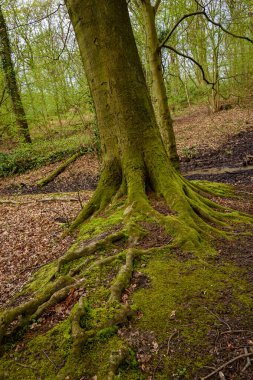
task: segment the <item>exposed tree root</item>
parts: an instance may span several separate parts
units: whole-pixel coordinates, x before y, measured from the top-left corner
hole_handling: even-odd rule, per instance
[[[88,256],[98,251],[102,248],[106,248],[109,245],[115,242],[124,238],[126,234],[122,231],[121,231],[109,235],[105,238],[98,241],[92,242],[82,248],[78,250],[74,250],[70,251],[61,258],[60,259],[58,263],[58,271],[60,271],[61,267],[65,264],[74,260],[76,260],[84,256]]]
[[[108,375],[107,380],[114,380],[116,375],[117,375],[117,371],[120,365],[126,358],[128,354],[128,350],[127,348],[123,348],[116,351],[112,351],[110,356],[109,363],[109,371]]]
[[[94,314],[98,313],[97,317],[89,315],[89,296],[82,296],[73,308],[69,317],[73,342],[65,367],[59,371],[59,378],[65,378],[72,359],[82,354],[83,349],[91,341],[98,339],[101,335],[116,332],[119,326],[126,324],[133,314],[130,306],[122,301],[122,294],[129,285],[131,281],[136,259],[141,256],[153,253],[154,249],[145,249],[138,245],[145,237],[147,232],[138,222],[145,220],[162,225],[168,235],[172,237],[172,242],[165,247],[181,247],[186,250],[195,253],[212,252],[210,241],[210,236],[221,236],[230,237],[233,231],[233,223],[247,223],[252,224],[252,218],[243,214],[224,208],[205,197],[205,193],[211,194],[210,188],[206,189],[201,186],[187,182],[182,177],[177,183],[176,193],[165,191],[163,187],[161,194],[171,211],[166,215],[155,210],[151,205],[144,191],[130,193],[122,208],[121,221],[109,228],[107,232],[82,241],[82,235],[79,236],[78,249],[76,244],[62,257],[58,261],[55,272],[45,287],[36,294],[32,300],[3,312],[0,317],[0,340],[2,341],[5,335],[10,335],[14,327],[22,325],[36,319],[48,309],[67,298],[71,288],[83,290],[89,276],[99,268],[107,271],[109,264],[116,263],[117,273],[113,272],[113,277],[107,285],[108,294],[103,302],[97,301]],[[106,206],[110,197],[114,196],[114,202],[108,211],[117,210],[117,193],[126,189],[118,184],[102,197],[99,189],[71,227],[75,228],[82,221]],[[129,353],[126,347],[111,353],[108,371],[108,379],[113,379],[121,363]],[[155,247],[156,252],[160,249]],[[88,325],[86,320],[90,321]]]
[[[9,325],[20,316],[23,317],[18,321],[20,326],[22,321],[24,318],[26,322],[28,322],[27,318],[31,317],[35,313],[37,312],[39,307],[49,300],[56,294],[56,298],[58,293],[60,289],[64,288],[74,282],[74,280],[68,276],[64,276],[57,279],[54,283],[50,283],[33,299],[21,305],[5,311],[0,315],[0,343],[4,336]]]

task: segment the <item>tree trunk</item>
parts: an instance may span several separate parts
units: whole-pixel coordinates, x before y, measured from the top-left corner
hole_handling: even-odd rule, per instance
[[[167,152],[172,162],[176,168],[179,168],[179,160],[176,147],[176,143],[173,128],[173,124],[168,104],[168,100],[164,81],[162,71],[161,52],[159,48],[159,43],[156,30],[155,19],[155,8],[151,5],[150,0],[142,0],[142,9],[144,20],[145,29],[147,37],[148,53],[148,58],[151,74],[151,95],[152,101],[156,115],[161,136]]]
[[[96,193],[97,197],[94,206],[99,209],[109,202],[118,191],[128,194],[130,202],[135,202],[137,196],[143,196],[147,187],[158,193],[168,194],[167,186],[169,177],[174,175],[174,170],[163,145],[155,117],[135,43],[131,27],[125,0],[105,2],[68,0],[66,2],[75,31],[91,92],[94,100],[100,133],[103,161],[103,168],[100,181]],[[93,207],[90,212],[94,211]]]
[[[84,2],[80,0],[65,0],[72,21],[91,92],[94,100],[101,140],[103,162],[101,174],[98,186],[91,200],[81,212],[72,225],[71,229],[75,228],[96,211],[102,210],[116,197],[127,195],[129,204],[139,211],[149,207],[147,196],[147,190],[151,190],[163,197],[171,210],[178,213],[187,222],[192,234],[192,240],[189,235],[187,243],[196,243],[196,231],[199,231],[199,215],[196,215],[196,209],[186,195],[186,188],[188,184],[176,171],[166,151],[162,141],[138,54],[132,30],[125,0],[113,0],[109,1],[89,0]],[[178,232],[182,229],[179,224]]]
[[[6,25],[1,6],[0,7],[0,55],[3,69],[5,76],[6,85],[11,99],[13,109],[20,131],[22,137],[26,143],[31,143],[31,139],[28,125],[24,109],[22,104],[21,97],[19,91],[13,64],[11,56],[11,51],[9,39]]]

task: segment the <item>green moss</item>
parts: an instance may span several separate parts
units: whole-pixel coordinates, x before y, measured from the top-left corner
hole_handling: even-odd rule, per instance
[[[151,211],[144,215],[140,213],[124,215],[123,202],[117,209],[91,219],[81,227],[77,243],[70,248],[69,252],[78,248],[88,240],[102,239],[125,222],[124,228],[128,228],[129,238],[140,236],[144,237],[147,232],[138,223],[143,220],[162,224],[174,238],[173,245],[183,245],[184,251],[175,255],[166,247],[150,250],[148,254],[140,257],[146,264],[144,271],[151,280],[149,288],[137,291],[132,298],[134,310],[141,310],[143,317],[134,323],[134,328],[155,332],[160,347],[166,347],[169,337],[176,328],[180,335],[173,340],[174,350],[172,355],[165,355],[163,362],[164,369],[156,374],[156,379],[167,379],[173,376],[182,376],[186,379],[192,379],[197,369],[204,366],[211,358],[209,351],[208,332],[213,329],[221,328],[221,322],[214,314],[221,315],[224,311],[224,296],[226,289],[230,289],[229,298],[225,300],[234,315],[243,314],[248,316],[252,306],[252,298],[248,284],[242,280],[243,272],[229,263],[219,264],[215,261],[216,252],[212,249],[202,230],[203,226],[198,226],[188,207],[184,212],[167,216]],[[74,356],[72,349],[71,327],[68,319],[43,335],[32,337],[24,352],[15,352],[11,358],[6,354],[0,362],[0,375],[9,379],[37,379],[39,374],[42,379],[65,379],[67,375],[74,380],[86,376],[90,378],[96,375],[99,380],[106,378],[111,350],[121,349],[123,343],[116,335],[117,327],[114,318],[121,306],[119,302],[109,302],[115,280],[124,287],[128,286],[129,280],[120,270],[122,266],[122,259],[127,257],[125,250],[122,254],[108,265],[94,266],[86,273],[86,266],[77,274],[77,278],[82,278],[82,286],[88,300],[84,304],[84,314],[81,318],[80,325],[85,330],[90,339],[82,341],[81,356]],[[56,264],[49,264],[38,271],[33,280],[25,289],[26,292],[34,292],[45,287],[56,270]],[[118,379],[143,379],[147,377],[141,374],[133,354],[120,366]],[[87,264],[112,254],[112,244],[106,248],[102,247],[96,252],[84,258],[79,258],[61,267],[60,276],[84,262],[88,258],[94,259]],[[43,353],[44,350],[59,368],[57,370]],[[17,361],[28,367],[17,366]],[[134,269],[132,264],[129,273]],[[60,369],[63,362],[65,367]],[[156,357],[157,364],[160,359]]]
[[[189,182],[191,183],[201,190],[205,191],[214,195],[220,196],[223,197],[236,197],[235,191],[231,185],[222,183],[206,181],[204,180],[193,180]]]
[[[231,289],[231,300],[226,299],[230,306],[234,306],[234,313],[238,316],[238,302],[246,308],[248,313],[252,304],[252,298],[249,293],[249,285],[242,279],[242,271],[228,263],[219,266],[209,262],[195,258],[190,258],[186,261],[168,253],[166,254],[152,257],[144,271],[151,279],[151,288],[138,290],[133,296],[133,303],[144,315],[134,327],[147,331],[154,331],[159,343],[165,345],[174,330],[178,330],[179,335],[176,339],[176,347],[172,358],[165,355],[163,362],[165,368],[162,376],[157,378],[166,379],[184,368],[184,379],[191,379],[197,369],[205,365],[210,359],[210,355],[205,355],[209,345],[208,333],[212,329],[221,328],[222,324],[214,315],[224,312],[224,295],[227,289]]]
[[[106,214],[105,217],[97,216],[90,219],[88,223],[84,223],[81,228],[77,240],[77,244],[81,242],[79,241],[84,241],[95,237],[103,233],[114,226],[117,226],[122,223],[123,219],[123,215],[124,209],[121,205],[121,207],[118,207],[116,211],[115,211],[110,215]]]
[[[112,336],[117,332],[118,328],[117,326],[112,326],[100,330],[99,332],[98,330],[97,336],[96,336],[99,341],[103,342],[105,341]]]
[[[55,261],[52,263],[48,264],[39,269],[33,276],[31,281],[26,285],[20,295],[25,294],[31,292],[37,292],[39,288],[40,289],[43,289],[50,280],[50,278],[54,275],[57,266]]]
[[[35,380],[39,377],[45,379],[52,380],[56,379],[56,375],[58,371],[55,367],[49,360],[46,355],[55,363],[56,367],[60,368],[65,361],[69,353],[71,346],[70,324],[68,320],[65,321],[60,323],[46,334],[35,337],[28,342],[25,346],[25,350],[18,350],[11,354],[5,354],[0,362],[0,379],[17,380],[21,380],[28,379]]]

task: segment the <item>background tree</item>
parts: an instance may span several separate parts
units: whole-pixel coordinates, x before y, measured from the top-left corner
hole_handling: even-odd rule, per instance
[[[2,6],[0,4],[0,54],[1,58],[2,66],[5,76],[6,87],[11,99],[13,110],[15,114],[20,133],[22,137],[26,143],[31,143],[31,139],[28,125],[19,90],[16,78],[14,67],[12,60],[11,53],[11,49],[7,29],[4,17],[2,10]]]
[[[146,34],[147,54],[147,60],[146,64],[149,69],[149,81],[151,93],[151,97],[155,112],[161,136],[169,156],[177,169],[179,166],[179,161],[176,148],[176,144],[172,120],[168,104],[165,82],[163,76],[161,54],[156,27],[156,14],[160,4],[160,0],[153,6],[149,0],[144,0],[142,1],[135,1],[136,11],[141,13],[143,21],[144,33]]]

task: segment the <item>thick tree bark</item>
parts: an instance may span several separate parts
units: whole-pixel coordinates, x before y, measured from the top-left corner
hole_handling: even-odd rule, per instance
[[[159,47],[159,43],[156,30],[155,19],[156,11],[154,6],[152,6],[150,0],[142,0],[142,13],[143,13],[145,29],[147,37],[148,53],[148,58],[151,74],[151,96],[157,119],[159,128],[165,148],[171,160],[176,168],[179,168],[179,160],[176,147],[175,135],[173,128],[173,124],[168,104],[168,100],[164,81],[162,71],[161,53]]]
[[[0,57],[2,62],[2,66],[5,76],[6,85],[11,99],[13,109],[20,131],[22,137],[26,143],[31,143],[31,139],[28,125],[26,117],[18,87],[14,68],[11,56],[11,49],[7,29],[1,6],[0,7]]]
[[[76,35],[92,96],[94,100],[101,140],[103,162],[100,180],[92,198],[76,218],[70,229],[74,229],[95,212],[102,210],[116,198],[127,195],[127,201],[133,213],[137,212],[152,213],[147,194],[149,190],[163,197],[170,210],[177,214],[177,218],[172,218],[170,227],[177,236],[176,243],[185,247],[196,248],[202,241],[202,233],[209,234],[211,228],[206,221],[219,222],[217,217],[224,218],[223,214],[218,216],[212,208],[217,208],[215,204],[201,195],[197,194],[199,187],[186,181],[176,170],[165,149],[156,120],[131,27],[126,0],[65,0]]]
[[[148,186],[158,193],[162,192],[164,179],[169,177],[174,171],[163,144],[161,138],[139,58],[131,27],[125,0],[101,1],[94,1],[66,0],[66,2],[75,31],[86,73],[95,105],[100,133],[103,159],[103,169],[97,192],[103,189],[102,204],[108,202],[117,191],[124,186],[130,200],[135,201],[137,194],[145,195],[145,188]],[[97,207],[101,209],[101,202]]]

